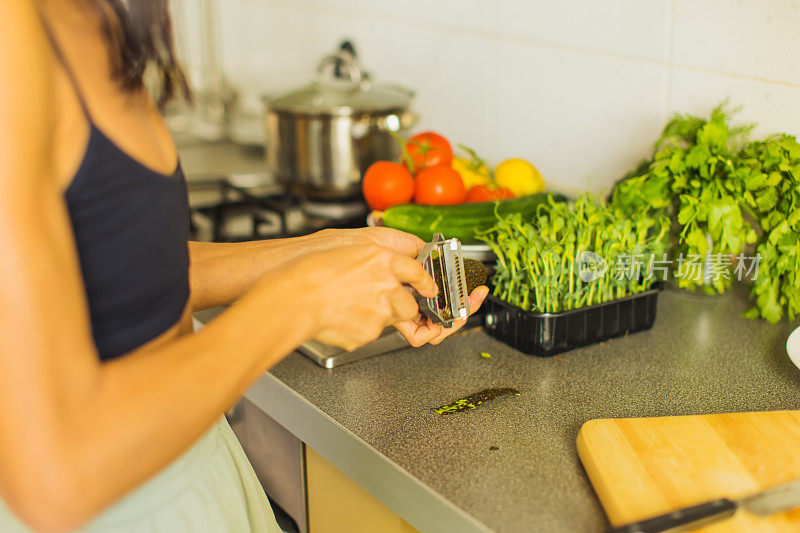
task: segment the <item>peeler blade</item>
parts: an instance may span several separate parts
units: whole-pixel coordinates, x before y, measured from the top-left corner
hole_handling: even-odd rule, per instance
[[[439,294],[433,298],[426,298],[416,294],[421,311],[435,323],[439,323],[446,327],[451,327],[456,320],[468,318],[470,311],[461,245],[458,239],[445,239],[441,232],[433,235],[432,241],[424,246],[417,258],[439,285]]]

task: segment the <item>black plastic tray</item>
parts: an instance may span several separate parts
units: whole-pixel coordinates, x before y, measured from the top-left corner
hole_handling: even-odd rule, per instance
[[[653,325],[656,314],[657,297],[660,286],[638,294],[582,308],[556,313],[538,313],[527,311],[491,295],[487,297],[485,303],[484,327],[488,334],[527,354],[546,357],[629,333],[649,329]]]

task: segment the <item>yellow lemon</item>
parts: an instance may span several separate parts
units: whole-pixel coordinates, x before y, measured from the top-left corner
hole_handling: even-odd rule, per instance
[[[486,166],[475,164],[470,159],[456,158],[452,161],[451,166],[461,177],[467,190],[476,185],[484,185],[490,183],[490,173]]]
[[[523,159],[517,158],[513,158],[504,161],[497,166],[494,173],[496,186],[503,187],[510,189],[517,197],[538,193],[545,190],[545,184],[541,173],[529,162]]]

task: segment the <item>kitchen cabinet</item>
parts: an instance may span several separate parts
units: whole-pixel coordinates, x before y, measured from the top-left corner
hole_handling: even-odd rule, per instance
[[[307,446],[247,399],[242,399],[228,415],[229,421],[244,449],[262,485],[272,501],[276,505],[293,520],[299,533],[412,533],[418,531],[312,449]]]
[[[298,533],[308,533],[304,457],[303,443],[262,410],[246,399],[242,399],[227,415],[229,423],[241,444],[262,486],[270,499],[277,518],[280,512],[275,509],[276,504],[293,522]]]
[[[418,531],[326,460],[310,447],[306,446],[305,451],[306,476],[308,504],[309,533],[414,533]]]

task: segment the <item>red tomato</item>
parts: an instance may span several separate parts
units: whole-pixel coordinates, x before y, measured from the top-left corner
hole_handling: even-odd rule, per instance
[[[441,165],[422,170],[416,177],[415,192],[415,202],[419,204],[442,205],[458,204],[464,201],[466,194],[466,190],[460,175],[450,167]]]
[[[465,203],[471,203],[484,202],[514,198],[515,196],[510,189],[501,187],[495,188],[485,185],[476,185],[469,190],[466,196]]]
[[[423,132],[411,137],[406,144],[406,148],[413,161],[416,174],[427,168],[439,165],[450,165],[453,158],[453,153],[451,145],[446,138],[434,132]]]
[[[368,168],[363,178],[362,189],[364,197],[370,207],[374,210],[384,210],[394,205],[408,203],[412,200],[414,193],[414,178],[406,168],[399,164],[386,161],[377,161]]]

